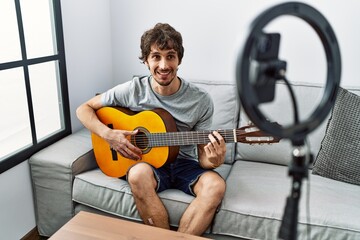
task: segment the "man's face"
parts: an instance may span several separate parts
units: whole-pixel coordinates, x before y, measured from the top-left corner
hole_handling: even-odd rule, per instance
[[[150,53],[145,63],[148,67],[153,77],[158,84],[162,86],[166,86],[170,85],[173,80],[177,77],[177,71],[179,64],[179,59],[176,51],[172,49],[168,49],[160,50],[156,45],[152,45]]]

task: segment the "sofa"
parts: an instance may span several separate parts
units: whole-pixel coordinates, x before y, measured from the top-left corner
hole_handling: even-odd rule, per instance
[[[308,135],[306,146],[314,156],[315,164],[308,163],[308,177],[303,182],[299,207],[297,231],[298,239],[360,239],[360,194],[359,177],[360,173],[359,140],[350,135],[360,136],[360,114],[360,88],[346,88],[346,93],[356,100],[350,107],[346,98],[337,103],[339,111],[335,112],[335,108],[314,132]],[[40,235],[49,237],[80,211],[88,211],[134,221],[141,222],[129,185],[124,180],[107,176],[98,168],[92,147],[91,134],[86,128],[77,131],[35,154],[29,160],[34,196],[37,227]],[[288,174],[292,159],[292,146],[289,140],[283,138],[279,143],[269,144],[260,144],[228,143],[225,163],[216,169],[226,180],[226,193],[210,227],[203,236],[215,239],[278,239],[278,234],[282,219],[286,200],[290,193],[292,180]],[[213,129],[233,129],[250,124],[249,120],[242,108],[237,97],[235,83],[218,81],[191,81],[209,92],[214,101],[215,109]],[[260,106],[270,119],[285,125],[292,122],[292,107],[289,94],[285,85],[279,81],[276,87],[276,96],[274,102]],[[313,112],[323,93],[323,86],[310,83],[291,83],[299,106],[300,119],[305,119]],[[178,225],[180,217],[194,197],[172,188],[159,194],[168,211],[171,225],[175,230]],[[350,126],[338,129],[339,122],[349,122]],[[336,170],[344,168],[345,174]],[[344,138],[341,143],[336,138]],[[353,146],[348,146],[347,142],[352,142]],[[354,175],[346,176],[348,171]],[[344,111],[343,106],[348,106]]]

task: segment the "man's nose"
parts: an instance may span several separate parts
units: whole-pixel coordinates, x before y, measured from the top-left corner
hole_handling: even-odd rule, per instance
[[[162,59],[159,64],[160,69],[167,69],[168,63],[167,65],[167,60],[166,59]]]

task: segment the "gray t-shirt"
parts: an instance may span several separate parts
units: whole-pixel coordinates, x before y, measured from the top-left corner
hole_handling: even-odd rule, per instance
[[[167,110],[173,117],[176,123],[178,131],[191,131],[210,130],[214,108],[212,100],[208,93],[195,85],[182,79],[180,89],[175,93],[169,96],[164,96],[157,93],[151,88],[151,76],[146,77],[134,77],[131,81],[118,85],[102,94],[102,102],[103,106],[116,106],[129,108],[130,110],[135,111],[151,110],[157,108],[161,108]],[[193,145],[188,145],[186,146],[180,146],[180,152],[178,157],[197,160],[197,147]]]

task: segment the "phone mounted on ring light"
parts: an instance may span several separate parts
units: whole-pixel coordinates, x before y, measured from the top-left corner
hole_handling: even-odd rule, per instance
[[[251,63],[250,76],[250,81],[253,85],[257,95],[258,103],[264,103],[273,101],[275,96],[275,85],[276,81],[283,78],[286,71],[286,62],[278,59],[279,50],[280,44],[280,33],[261,33],[255,45],[254,52],[254,59]]]

